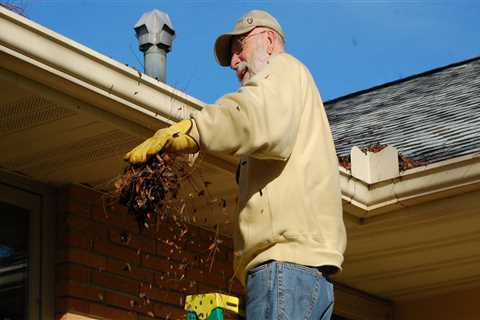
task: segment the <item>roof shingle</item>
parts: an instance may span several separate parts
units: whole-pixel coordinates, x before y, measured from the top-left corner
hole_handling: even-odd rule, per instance
[[[333,132],[338,156],[347,156],[354,145],[363,148],[376,143],[395,146],[403,156],[413,160],[431,163],[468,154],[480,152],[480,57],[434,70],[336,99],[325,103],[327,113]]]

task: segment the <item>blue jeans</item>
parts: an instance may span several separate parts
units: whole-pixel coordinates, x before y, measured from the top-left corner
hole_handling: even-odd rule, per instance
[[[247,279],[247,287],[246,320],[277,320],[281,319],[290,320],[329,320],[333,312],[333,286],[322,274],[318,269],[292,263],[272,261],[254,268],[248,272]]]

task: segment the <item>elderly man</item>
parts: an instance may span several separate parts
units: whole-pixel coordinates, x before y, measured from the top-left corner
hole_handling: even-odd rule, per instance
[[[254,9],[238,20],[233,30],[218,37],[215,43],[215,55],[220,66],[231,66],[242,85],[237,92],[227,94],[189,119],[161,130],[126,155],[126,159],[133,163],[146,161],[147,157],[163,150],[174,152],[195,152],[199,150],[228,153],[240,157],[238,172],[239,193],[234,236],[234,268],[237,276],[247,289],[246,315],[248,320],[283,319],[329,319],[333,311],[333,288],[327,277],[341,268],[346,241],[345,228],[343,223],[336,154],[328,122],[318,90],[310,73],[304,65],[284,51],[284,33],[276,19],[266,12]]]

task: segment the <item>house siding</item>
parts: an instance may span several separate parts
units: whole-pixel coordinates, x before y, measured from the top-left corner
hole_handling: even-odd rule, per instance
[[[230,239],[224,238],[219,251],[216,255],[211,273],[206,262],[209,245],[213,242],[214,234],[190,225],[188,246],[180,252],[167,244],[165,240],[173,241],[174,231],[169,225],[161,224],[157,227],[140,230],[137,224],[124,207],[118,205],[106,206],[100,193],[82,186],[70,185],[61,192],[57,217],[56,278],[56,311],[57,319],[65,318],[66,313],[81,314],[94,318],[117,319],[144,319],[148,318],[171,319],[184,319],[183,305],[185,296],[189,294],[212,292],[222,292],[241,297],[244,293],[243,288],[232,276],[232,244]],[[183,275],[182,280],[166,280],[174,274]],[[185,258],[190,262],[184,271],[180,270],[185,263]],[[193,261],[204,267],[193,267]]]

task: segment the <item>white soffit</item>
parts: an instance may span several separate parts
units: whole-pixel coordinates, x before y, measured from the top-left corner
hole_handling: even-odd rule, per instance
[[[204,105],[200,101],[45,28],[0,6],[0,79],[3,90],[0,95],[1,147],[8,151],[0,165],[12,171],[17,171],[45,182],[57,184],[68,183],[83,183],[95,185],[118,174],[122,166],[121,156],[132,147],[160,127],[182,118],[187,118],[191,113],[201,109]],[[208,155],[205,167],[222,171],[230,176],[234,169],[232,161]]]

